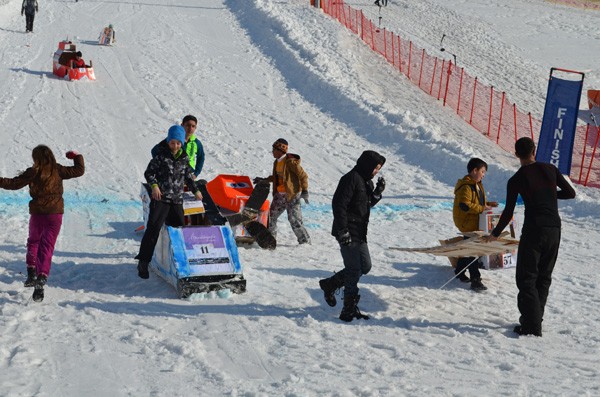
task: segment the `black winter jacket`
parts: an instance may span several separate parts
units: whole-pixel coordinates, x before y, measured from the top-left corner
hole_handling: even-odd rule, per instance
[[[332,235],[337,237],[347,231],[350,233],[353,242],[366,242],[370,212],[370,208],[379,202],[381,198],[373,194],[374,186],[372,179],[372,174],[377,165],[385,163],[385,158],[374,151],[364,151],[359,158],[355,167],[341,178],[333,197],[332,206],[334,219],[332,229]]]
[[[161,201],[176,204],[183,204],[184,183],[195,194],[198,190],[194,181],[195,176],[193,170],[189,164],[189,160],[187,155],[183,149],[179,157],[175,158],[168,147],[160,147],[155,157],[150,161],[144,174],[147,181],[151,186],[157,184],[162,194]]]

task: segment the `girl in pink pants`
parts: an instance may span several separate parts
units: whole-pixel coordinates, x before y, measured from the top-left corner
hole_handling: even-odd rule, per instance
[[[32,154],[34,164],[19,175],[14,178],[0,178],[0,188],[11,190],[18,190],[28,185],[31,198],[29,205],[30,218],[26,260],[28,277],[25,283],[26,288],[34,286],[33,301],[43,301],[44,289],[50,270],[55,244],[61,227],[64,210],[63,191],[63,180],[78,177],[84,174],[85,169],[83,156],[74,151],[67,152],[66,157],[74,162],[74,166],[63,166],[57,163],[52,151],[46,145],[39,145],[33,149]]]

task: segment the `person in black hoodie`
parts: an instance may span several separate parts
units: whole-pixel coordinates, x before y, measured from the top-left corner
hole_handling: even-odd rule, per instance
[[[339,318],[344,321],[349,322],[355,318],[360,319],[368,319],[369,317],[361,313],[357,306],[360,299],[358,284],[360,277],[371,270],[371,261],[367,243],[367,232],[370,213],[370,208],[381,200],[381,195],[385,188],[385,181],[383,177],[379,178],[375,187],[372,180],[379,171],[386,161],[385,157],[374,151],[368,150],[362,153],[353,169],[341,178],[333,197],[332,206],[334,218],[333,222],[332,233],[340,244],[340,249],[344,264],[344,269],[329,278],[320,280],[319,284],[324,293],[325,301],[332,307],[336,305],[335,291],[344,286],[344,305]]]

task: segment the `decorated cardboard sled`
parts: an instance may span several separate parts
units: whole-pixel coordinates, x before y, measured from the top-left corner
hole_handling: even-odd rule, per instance
[[[99,35],[98,41],[99,40],[99,45],[110,45],[114,44],[115,40],[115,32],[112,26],[113,25],[106,26],[108,27],[103,28]]]
[[[89,66],[83,67],[74,67],[73,62],[76,57],[76,45],[70,41],[67,40],[59,42],[58,47],[53,56],[53,74],[61,78],[68,80],[96,80],[93,67],[92,66],[92,61],[89,62]]]
[[[243,293],[246,289],[246,284],[233,233],[228,225],[191,225],[180,227],[163,226],[150,264],[150,268],[174,287],[180,298],[186,298],[195,293],[204,293],[215,291],[229,290],[234,293]],[[185,192],[184,211],[186,217],[205,213],[203,203],[195,199],[191,192]],[[147,184],[142,184],[140,195],[143,203],[144,225],[148,221],[151,191]]]

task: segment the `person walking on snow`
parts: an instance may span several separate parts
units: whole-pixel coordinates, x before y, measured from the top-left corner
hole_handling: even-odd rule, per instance
[[[27,279],[24,283],[25,287],[34,287],[33,301],[41,301],[44,297],[44,287],[49,276],[54,249],[61,228],[64,210],[63,191],[63,180],[82,176],[85,171],[84,160],[83,156],[75,151],[66,152],[66,157],[74,162],[74,166],[64,166],[57,163],[53,153],[50,148],[44,145],[38,145],[32,151],[33,165],[16,177],[12,178],[0,178],[0,188],[11,190],[18,190],[28,185],[31,198],[29,205],[30,216],[26,258],[27,270]]]
[[[21,15],[25,14],[26,18],[26,33],[33,32],[33,25],[36,12],[38,12],[38,4],[37,0],[23,0],[22,6]]]
[[[482,181],[487,171],[488,166],[486,162],[478,158],[471,158],[467,165],[468,174],[457,181],[454,190],[453,219],[456,227],[463,233],[476,231],[479,230],[479,215],[485,211],[498,206],[498,202],[487,202],[485,192]],[[481,281],[481,275],[479,270],[480,264],[476,257],[461,257],[458,261],[455,270],[455,274],[459,275],[459,280],[463,282],[471,282],[471,289],[478,292],[488,289]],[[470,278],[465,275],[466,267],[469,271]]]
[[[352,170],[343,176],[340,180],[332,200],[333,219],[332,234],[340,244],[340,250],[344,264],[344,269],[330,277],[319,281],[320,286],[324,293],[324,297],[328,305],[332,307],[336,305],[335,293],[339,288],[344,287],[344,305],[339,318],[347,323],[355,319],[368,319],[369,317],[362,314],[357,306],[360,299],[358,284],[361,276],[369,272],[372,265],[367,243],[367,237],[370,209],[380,201],[386,185],[384,178],[380,177],[375,187],[372,180],[386,162],[385,157],[374,151],[368,150],[363,152]]]
[[[543,316],[552,279],[552,274],[558,254],[561,235],[561,221],[558,210],[557,199],[573,199],[577,193],[554,165],[535,162],[535,144],[531,138],[520,138],[515,144],[515,152],[522,166],[509,180],[507,184],[506,205],[496,226],[485,241],[495,241],[512,218],[518,195],[522,197],[525,207],[525,215],[518,250],[516,273],[516,282],[518,289],[517,304],[521,314],[518,325],[514,328],[514,332],[520,335],[533,335],[541,337]]]
[[[150,210],[145,231],[143,236],[138,255],[134,258],[139,261],[137,268],[139,278],[149,279],[148,267],[153,255],[160,231],[163,225],[175,227],[180,227],[184,225],[183,195],[184,189],[184,183],[194,194],[197,200],[201,200],[202,196],[194,181],[195,175],[189,163],[188,155],[182,148],[185,141],[186,132],[181,125],[174,125],[169,128],[167,137],[168,147],[160,146],[157,153],[150,161],[144,175],[152,190],[151,195]]]
[[[192,115],[186,115],[182,120],[181,125],[185,131],[185,140],[183,144],[183,148],[187,155],[190,165],[194,171],[195,179],[199,176],[202,170],[205,159],[205,155],[202,143],[196,136],[195,134],[197,126],[197,118]],[[167,141],[163,140],[154,146],[151,151],[152,158],[156,156],[160,147],[165,148],[169,146]]]
[[[300,156],[296,154],[288,153],[288,143],[284,138],[279,138],[272,146],[272,152],[274,159],[272,175],[267,178],[258,177],[253,180],[255,184],[264,181],[273,183],[273,199],[270,207],[269,220],[269,230],[275,238],[277,231],[277,221],[280,215],[285,211],[287,211],[289,222],[299,244],[311,243],[310,237],[303,224],[300,199],[304,200],[306,204],[309,204],[308,182],[308,177],[301,164],[301,160]]]

